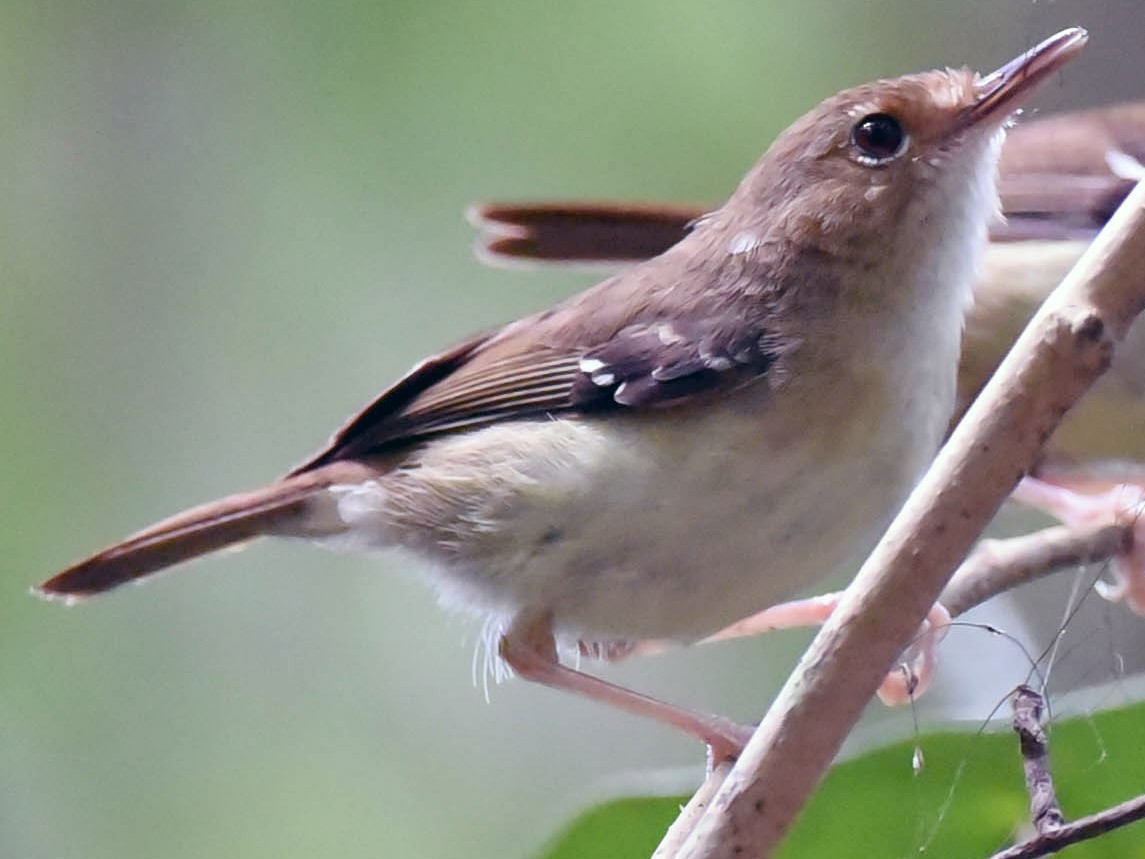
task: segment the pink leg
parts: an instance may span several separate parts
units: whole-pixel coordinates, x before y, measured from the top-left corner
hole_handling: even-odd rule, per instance
[[[679,729],[701,740],[708,746],[711,765],[738,756],[752,733],[751,728],[714,715],[697,714],[568,667],[559,662],[551,626],[551,617],[518,618],[500,639],[499,654],[508,666],[525,679],[548,686],[573,692]]]
[[[935,605],[921,627],[919,635],[906,654],[902,663],[891,672],[878,690],[879,699],[891,706],[903,705],[924,693],[932,681],[937,664],[936,649],[938,643],[951,621],[949,613],[940,605]],[[719,631],[704,639],[704,643],[751,636],[779,629],[820,625],[828,618],[838,604],[842,593],[831,593],[807,599],[794,601],[770,607]]]
[[[1111,478],[1102,478],[1096,468],[1093,474],[1049,473],[1046,478],[1027,477],[1020,482],[1012,496],[1015,500],[1053,516],[1068,527],[1083,527],[1116,523],[1131,524],[1134,529],[1134,546],[1127,555],[1112,560],[1111,569],[1116,580],[1113,584],[1098,581],[1096,589],[1100,595],[1112,601],[1123,600],[1129,608],[1139,615],[1145,614],[1145,488],[1136,483],[1119,483]]]

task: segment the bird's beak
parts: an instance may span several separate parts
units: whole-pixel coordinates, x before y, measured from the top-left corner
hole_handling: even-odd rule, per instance
[[[953,132],[962,132],[973,126],[994,125],[1000,124],[1014,112],[1024,98],[1042,82],[1076,56],[1087,43],[1089,33],[1081,28],[1071,28],[1062,31],[1015,58],[988,75],[979,77],[975,84],[978,99],[963,112]]]

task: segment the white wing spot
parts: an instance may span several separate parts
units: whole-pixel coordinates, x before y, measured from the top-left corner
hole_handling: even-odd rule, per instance
[[[593,358],[582,358],[579,363],[579,369],[584,373],[589,374],[593,374],[605,368],[606,364],[601,360]]]
[[[730,243],[728,249],[731,254],[736,255],[749,253],[759,247],[763,243],[758,235],[749,232],[745,232],[737,235]]]

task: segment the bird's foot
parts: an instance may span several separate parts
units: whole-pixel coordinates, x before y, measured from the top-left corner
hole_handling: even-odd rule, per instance
[[[937,667],[937,646],[951,621],[949,612],[940,604],[935,604],[920,628],[919,633],[896,666],[879,687],[878,694],[881,700],[889,706],[902,705],[922,695],[930,685]],[[750,636],[785,628],[822,625],[836,608],[842,596],[841,591],[772,606],[740,621],[704,639],[704,643]]]

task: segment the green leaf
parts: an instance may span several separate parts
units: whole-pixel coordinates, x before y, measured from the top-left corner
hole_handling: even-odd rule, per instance
[[[917,741],[926,761],[917,776],[911,766],[915,742],[899,743],[838,765],[831,771],[779,853],[782,858],[857,855],[888,857],[986,857],[1027,833],[1028,802],[1015,738],[1007,730],[988,734],[969,731],[925,735]],[[1145,725],[1145,706],[1139,705],[1055,724],[1050,731],[1051,764],[1060,801],[1068,820],[1086,816],[1145,791],[1145,760],[1140,752]],[[543,859],[636,859],[649,857],[687,797],[616,799],[584,812],[540,854]],[[1145,859],[1145,824],[1137,824],[1068,849],[1070,859]]]
[[[665,831],[677,814],[687,797],[649,797],[617,799],[587,810],[541,853],[542,859],[626,859],[630,857],[650,856]]]

